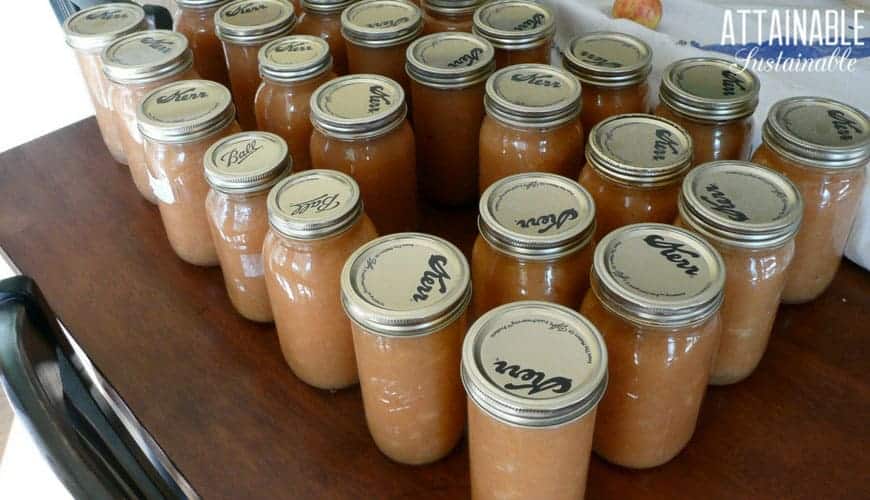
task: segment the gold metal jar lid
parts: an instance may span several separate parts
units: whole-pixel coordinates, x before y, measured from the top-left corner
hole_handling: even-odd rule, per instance
[[[288,153],[288,146],[280,136],[268,132],[253,131],[238,133],[222,138],[208,148],[204,156],[204,165],[205,179],[215,191],[230,194],[242,194],[263,192],[269,189],[282,178],[292,171],[292,158]]]
[[[325,14],[340,13],[346,8],[359,0],[301,0],[301,7],[306,12],[311,12],[321,14]]]
[[[475,35],[459,32],[439,32],[419,38],[408,47],[406,54],[406,72],[412,79],[426,86],[443,89],[461,88],[473,85],[486,79],[495,70],[494,49],[489,42]]]
[[[544,64],[520,64],[505,67],[492,74],[486,82],[484,103],[487,114],[501,122],[519,127],[552,128],[576,120],[579,115],[581,107],[581,87],[576,78],[564,70]]]
[[[762,130],[764,142],[779,154],[792,161],[820,168],[850,168],[864,164],[870,159],[870,118],[861,110],[834,100],[817,97],[794,97],[776,102],[770,110]]]
[[[235,0],[223,6],[214,15],[215,33],[222,41],[243,45],[250,44],[259,44],[289,33],[295,25],[297,20],[293,5],[286,0]]]
[[[144,83],[158,80],[179,74],[192,66],[193,56],[186,37],[182,33],[166,30],[148,30],[135,32],[119,38],[106,47],[101,55],[104,73],[109,80],[121,84]]]
[[[525,427],[554,427],[568,423],[584,416],[595,407],[603,396],[607,385],[608,352],[602,335],[589,320],[569,308],[552,303],[537,301],[520,301],[500,306],[484,314],[471,326],[463,342],[461,368],[461,378],[469,399],[489,415],[507,424]]]
[[[229,90],[221,84],[207,80],[182,80],[161,86],[146,94],[137,109],[137,117],[138,127],[143,136],[160,143],[185,143],[200,140],[227,127],[235,118],[235,110]]]
[[[330,69],[333,61],[328,44],[325,40],[319,37],[308,35],[291,35],[276,39],[264,45],[258,52],[259,70],[261,76],[275,81],[288,83],[310,79],[322,74]]]
[[[486,3],[476,10],[473,17],[473,33],[487,40],[496,48],[510,50],[526,49],[540,45],[552,39],[555,32],[555,23],[552,11],[543,4],[529,0],[498,0]]]
[[[71,48],[87,51],[96,51],[101,50],[114,40],[129,33],[140,31],[146,28],[144,10],[138,5],[131,3],[108,3],[97,5],[80,11],[67,18],[63,25],[67,43]]]
[[[451,15],[456,15],[471,14],[487,0],[421,0],[421,6],[424,10],[440,14]]]
[[[311,240],[320,239],[336,235],[350,228],[363,213],[363,206],[358,185],[353,178],[341,172],[325,169],[314,169],[290,175],[277,183],[270,191],[267,200],[268,219],[271,227],[280,234],[288,238],[300,240]]]
[[[544,173],[525,173],[506,177],[494,183],[485,190],[480,199],[478,223],[480,234],[491,246],[505,253],[531,259],[550,259],[562,256],[580,249],[589,244],[595,229],[595,203],[588,191],[575,181],[559,175]]]
[[[593,127],[590,132],[586,148],[586,156],[590,166],[603,176],[615,182],[640,187],[654,187],[675,183],[691,167],[693,155],[692,139],[688,132],[681,126],[674,122],[657,116],[644,114],[625,114],[608,118]]]
[[[366,0],[356,3],[343,11],[341,16],[342,34],[347,41],[357,45],[376,48],[393,46],[411,41],[418,36],[423,27],[421,10],[416,5],[405,0]]]
[[[323,84],[312,94],[310,103],[312,124],[324,134],[341,139],[370,138],[386,134],[402,124],[407,113],[407,108],[403,89],[397,82],[384,76],[371,74],[355,74],[337,78]]]
[[[731,121],[752,115],[757,106],[760,83],[758,78],[753,72],[727,60],[712,58],[691,58],[677,61],[668,66],[664,71],[659,93],[660,101],[676,112],[699,121],[716,122]]]
[[[459,249],[446,240],[430,235],[418,233],[398,233],[379,238],[361,247],[349,257],[341,273],[341,286],[342,304],[351,319],[369,332],[392,337],[412,337],[433,333],[449,325],[465,312],[471,297],[470,269],[467,261]]]
[[[622,87],[636,85],[646,80],[651,69],[652,52],[649,46],[641,39],[623,33],[611,32],[595,32],[584,35],[576,36],[568,42],[567,48],[563,53],[563,66],[576,76],[582,83],[603,87]]]
[[[206,9],[218,7],[226,3],[231,0],[175,0],[175,3],[181,8],[202,9]]]

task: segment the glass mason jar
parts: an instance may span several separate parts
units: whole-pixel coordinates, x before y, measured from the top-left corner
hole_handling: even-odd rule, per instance
[[[407,110],[402,89],[397,82],[378,75],[350,75],[329,81],[317,89],[311,99],[311,118],[314,128],[310,143],[312,168],[339,170],[350,175],[359,183],[366,210],[381,235],[416,229],[418,213],[416,190],[415,143],[414,134],[406,118]]]
[[[793,183],[776,172],[749,162],[722,161],[708,163],[695,168],[685,177],[679,199],[679,216],[674,224],[700,234],[719,251],[726,265],[724,301],[721,310],[721,340],[711,376],[711,385],[726,385],[741,381],[752,373],[760,361],[766,349],[794,250],[794,237],[800,225],[802,214],[802,198]]]
[[[795,256],[789,270],[782,299],[786,303],[804,303],[815,299],[825,291],[833,279],[839,266],[850,231],[858,212],[866,180],[866,170],[870,153],[870,120],[866,114],[858,109],[836,101],[813,97],[796,97],[780,101],[771,108],[763,128],[763,142],[753,156],[752,161],[769,167],[788,177],[797,187],[803,197],[804,205],[803,221],[795,240]]]
[[[694,432],[700,407],[709,379],[720,336],[719,308],[722,301],[725,278],[724,262],[718,252],[703,239],[685,230],[662,224],[635,224],[612,232],[596,246],[591,274],[591,286],[579,311],[599,329],[607,345],[609,374],[608,390],[598,407],[593,448],[598,455],[611,463],[632,468],[649,468],[668,462],[686,446]]]
[[[105,75],[110,82],[109,97],[118,132],[134,184],[145,199],[155,204],[159,201],[153,191],[144,152],[143,141],[137,122],[137,110],[145,95],[162,85],[181,80],[199,78],[192,64],[193,57],[186,38],[180,33],[164,30],[148,30],[130,34],[120,38],[105,48],[101,56]]]
[[[541,64],[521,64],[498,70],[486,81],[484,103],[486,114],[479,133],[479,191],[483,192],[496,180],[518,173],[531,172],[553,173],[576,179],[583,163],[584,133],[579,119],[581,87],[576,78],[561,69]]]
[[[462,344],[468,325],[466,311],[471,294],[469,265],[460,250],[444,239],[418,233],[402,233],[379,238],[358,249],[347,261],[341,275],[342,302],[351,321],[364,409],[369,430],[378,448],[393,461],[406,464],[423,464],[433,462],[447,455],[461,438],[465,424],[465,400],[459,373]]]
[[[110,84],[103,71],[103,65],[100,54],[111,42],[127,34],[145,29],[145,14],[143,9],[137,5],[129,3],[111,3],[99,5],[79,11],[68,18],[63,25],[67,43],[74,51],[95,112],[96,121],[105,145],[116,162],[126,164],[127,160],[123,147],[119,130],[122,124],[116,121],[109,95]]]
[[[235,0],[222,6],[215,14],[215,31],[222,43],[239,123],[244,130],[253,130],[257,128],[254,105],[255,95],[261,83],[259,68],[259,51],[266,43],[290,33],[297,21],[292,4],[284,0],[259,0],[255,3],[245,0]]]
[[[347,53],[341,30],[341,18],[343,10],[352,4],[357,0],[301,0],[303,12],[294,33],[320,37],[328,42],[333,61],[333,70],[335,74],[340,76],[348,73]]]
[[[760,82],[757,76],[749,70],[727,60],[711,58],[694,58],[676,61],[665,69],[659,92],[660,102],[654,113],[684,126],[693,139],[695,165],[720,160],[748,160],[751,152],[751,142],[754,123],[752,116],[757,106]]]
[[[336,77],[331,70],[332,62],[328,44],[321,38],[308,35],[291,35],[267,43],[260,51],[260,73],[262,81],[255,98],[255,109],[258,128],[281,136],[287,143],[294,165],[294,171],[299,172],[311,168],[309,145],[313,127],[310,120],[310,97],[319,86]]]
[[[212,239],[205,203],[209,187],[205,179],[203,166],[206,150],[215,142],[222,138],[241,131],[235,120],[235,111],[229,89],[217,83],[205,80],[184,80],[162,86],[147,94],[139,107],[137,119],[144,140],[144,150],[154,192],[159,201],[158,205],[170,245],[181,259],[193,265],[206,266],[218,265],[219,261]]]
[[[227,136],[211,145],[204,155],[205,179],[211,187],[206,197],[205,204],[212,240],[216,250],[229,298],[237,312],[247,319],[259,322],[272,322],[273,316],[265,283],[262,248],[268,228],[266,199],[269,191],[278,181],[292,171],[292,162],[286,143],[277,135],[265,132],[245,132]]]
[[[551,10],[544,4],[529,0],[498,0],[486,3],[474,12],[472,32],[491,43],[495,49],[496,70],[516,64],[548,64],[555,30],[555,20]]]
[[[423,14],[423,35],[445,32],[462,32],[471,33],[473,28],[473,14],[478,7],[483,4],[485,0],[421,0],[420,4]]]
[[[175,20],[174,29],[187,37],[194,56],[194,67],[201,78],[217,82],[229,88],[230,82],[223,47],[215,31],[215,14],[222,5],[226,4],[229,0],[174,0],[178,7],[178,13]]]
[[[358,185],[351,177],[333,170],[312,170],[292,175],[275,186],[270,193],[268,203],[270,229],[263,247],[266,280],[282,353],[293,372],[304,382],[317,388],[333,390],[356,384],[358,379],[350,322],[343,311],[341,303],[341,272],[346,260],[355,250],[377,237],[374,225],[364,213]]]
[[[478,227],[480,232],[473,247],[472,256],[473,295],[471,313],[472,320],[498,306],[520,300],[542,300],[578,309],[589,284],[589,271],[592,260],[592,237],[595,231],[595,204],[590,194],[575,181],[554,174],[531,173],[515,175],[498,181],[483,193],[479,205]]]
[[[417,144],[418,175],[421,189],[425,197],[438,204],[454,206],[472,203],[477,197],[479,146],[480,132],[485,113],[484,106],[485,82],[494,69],[494,49],[487,41],[468,33],[437,33],[417,39],[408,47],[406,70],[411,79],[411,101]]]
[[[461,374],[468,401],[468,442],[472,499],[479,500],[514,498],[561,500],[576,500],[584,497],[596,418],[596,408],[607,387],[608,356],[604,340],[593,324],[573,310],[546,302],[524,301],[505,305],[490,311],[471,326],[463,344]]]
[[[580,184],[587,189],[595,200],[597,211],[596,242],[615,229],[626,225],[643,222],[671,223],[677,215],[677,200],[682,179],[692,164],[692,141],[687,131],[675,123],[652,115],[635,114],[614,116],[598,124],[590,133],[586,151],[587,163],[580,174]]]

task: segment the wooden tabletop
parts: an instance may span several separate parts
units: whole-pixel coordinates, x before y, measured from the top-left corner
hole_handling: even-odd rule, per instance
[[[199,493],[206,498],[465,498],[469,492],[465,444],[437,464],[413,468],[392,463],[378,452],[367,431],[358,388],[331,393],[310,388],[295,378],[283,361],[273,327],[249,323],[232,311],[218,269],[193,268],[175,257],[166,240],[157,210],[139,197],[125,167],[113,163],[101,142],[94,119],[88,119],[0,155],[0,244],[24,272],[34,277],[74,336]],[[870,274],[845,261],[833,285],[824,296],[809,305],[782,307],[767,354],[755,374],[742,384],[709,390],[693,440],[675,460],[651,471],[630,471],[592,459],[587,499],[867,498],[870,493],[870,351]],[[476,231],[473,213],[427,213],[425,230],[450,237],[467,251]]]

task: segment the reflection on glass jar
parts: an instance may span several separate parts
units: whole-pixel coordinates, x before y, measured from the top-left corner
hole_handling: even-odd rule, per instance
[[[333,71],[340,76],[348,73],[347,53],[341,30],[341,18],[343,10],[352,4],[356,0],[301,0],[303,12],[294,33],[320,37],[328,43],[333,59]]]
[[[495,48],[496,69],[517,64],[549,64],[550,52],[555,31],[555,21],[551,10],[543,4],[528,0],[499,0],[487,3],[475,11],[473,18],[473,33],[489,41]]]
[[[478,7],[483,4],[485,0],[421,0],[420,5],[423,12],[423,35],[445,32],[462,32],[471,33],[473,26],[473,14]]]
[[[215,15],[217,10],[229,0],[176,0],[178,11],[174,25],[174,30],[183,34],[187,37],[194,56],[194,67],[201,78],[217,82],[229,88],[230,82],[223,47],[215,32]]]

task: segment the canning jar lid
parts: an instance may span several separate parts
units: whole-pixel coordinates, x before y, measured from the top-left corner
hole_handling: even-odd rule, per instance
[[[367,47],[388,47],[404,43],[414,39],[422,30],[422,14],[418,6],[405,0],[363,0],[347,8],[342,12],[341,21],[342,34],[348,42]]]
[[[421,7],[425,10],[432,12],[449,15],[453,15],[472,14],[486,0],[421,0]]]
[[[418,233],[398,233],[379,238],[361,247],[350,256],[341,272],[341,290],[342,304],[350,319],[372,333],[392,337],[411,337],[434,333],[449,325],[465,312],[471,297],[470,269],[467,261],[459,249],[449,242],[439,237]]]
[[[654,187],[675,183],[691,167],[693,155],[692,139],[688,132],[681,126],[674,122],[657,116],[644,114],[624,114],[608,118],[593,127],[590,132],[586,148],[586,157],[590,166],[603,176],[615,182],[640,187]]]
[[[496,48],[509,50],[524,49],[540,45],[553,37],[555,30],[554,17],[551,10],[543,4],[528,0],[497,0],[483,5],[474,12],[472,33],[486,39]]]
[[[79,11],[71,16],[63,23],[63,27],[68,45],[75,49],[89,51],[101,50],[114,40],[127,34],[145,29],[145,14],[143,9],[138,5],[131,3],[108,3],[98,5]]]
[[[477,36],[461,32],[440,32],[421,37],[413,42],[406,51],[406,72],[413,79],[426,86],[444,89],[468,87],[484,80],[495,70],[494,49],[489,42]]]
[[[259,70],[261,76],[275,81],[288,83],[313,78],[322,74],[330,68],[333,62],[328,43],[322,38],[309,35],[291,35],[276,39],[264,45],[258,52]]]
[[[563,54],[563,66],[576,76],[584,84],[606,87],[621,87],[639,84],[646,79],[651,69],[652,51],[644,41],[628,34],[602,31],[577,36],[570,40]]]
[[[470,328],[463,342],[460,374],[469,399],[485,412],[503,423],[525,427],[554,427],[574,421],[594,409],[604,394],[607,384],[608,352],[603,338],[595,326],[580,314],[564,306],[541,301],[521,301],[500,306],[481,316]]]
[[[160,143],[185,143],[200,140],[227,127],[235,118],[235,109],[230,91],[221,84],[207,80],[182,80],[161,86],[146,94],[137,109],[137,117],[138,127],[143,136]]]
[[[221,7],[214,15],[215,33],[222,41],[238,44],[259,44],[289,33],[295,25],[297,20],[293,5],[285,0],[235,0]]]
[[[303,240],[311,240],[320,239],[338,234],[350,228],[364,212],[358,185],[354,179],[348,175],[334,170],[322,169],[314,169],[290,175],[277,183],[270,191],[267,200],[268,219],[271,227],[281,235],[292,239]]]
[[[215,191],[232,194],[258,193],[269,189],[283,177],[292,171],[292,158],[288,153],[288,146],[280,136],[268,132],[252,131],[238,133],[222,138],[208,148],[204,156],[204,165],[205,179]]]
[[[492,74],[486,81],[484,103],[487,114],[501,122],[518,127],[550,128],[559,126],[576,120],[579,115],[581,107],[581,86],[575,77],[560,68],[542,64],[519,64],[505,67]]]
[[[301,6],[304,11],[324,14],[328,14],[340,12],[358,0],[301,0]]]
[[[397,82],[384,76],[371,74],[354,74],[333,79],[317,88],[310,98],[310,115],[312,124],[324,134],[341,139],[355,139],[376,137],[387,133],[402,124],[407,113],[407,108],[403,89]]]
[[[495,182],[485,190],[480,199],[478,223],[480,234],[493,247],[503,252],[525,258],[549,259],[559,257],[580,249],[589,244],[595,229],[595,204],[589,192],[575,181],[559,175],[546,173],[524,173],[510,176]]]
[[[870,157],[870,118],[861,110],[834,100],[817,97],[793,97],[775,103],[769,113],[762,130],[764,142],[782,156],[795,162],[821,168],[849,168],[864,164]]]
[[[716,122],[731,121],[752,115],[757,106],[760,83],[758,78],[753,72],[727,60],[714,58],[691,58],[677,61],[668,66],[664,71],[659,93],[660,100],[675,112],[700,121]]]
[[[178,7],[184,8],[203,9],[218,7],[231,0],[174,0]]]
[[[101,54],[104,72],[107,78],[114,82],[124,84],[145,83],[158,80],[181,73],[193,65],[193,56],[186,37],[180,33],[168,30],[148,30],[131,33],[117,39],[106,47]]]

